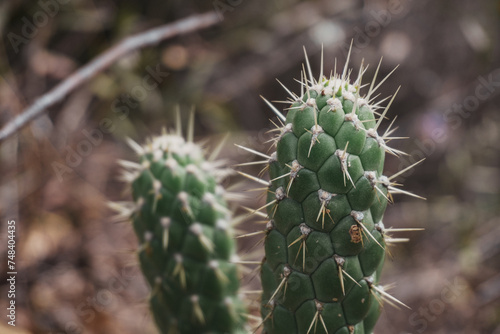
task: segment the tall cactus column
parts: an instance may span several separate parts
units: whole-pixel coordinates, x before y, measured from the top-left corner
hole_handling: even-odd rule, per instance
[[[205,159],[203,149],[192,141],[192,129],[186,141],[179,133],[168,133],[152,138],[143,147],[131,141],[131,145],[139,156],[138,162],[121,161],[125,169],[123,177],[130,185],[134,202],[128,205],[112,204],[125,217],[130,217],[140,245],[138,252],[141,268],[151,288],[150,307],[161,333],[244,333],[245,308],[238,297],[239,281],[238,269],[235,263],[235,248],[232,227],[232,218],[225,199],[225,191],[219,183],[227,171],[219,167],[221,163]]]
[[[383,176],[385,152],[398,156],[403,153],[386,145],[392,134],[391,126],[381,135],[377,132],[396,93],[384,109],[371,101],[377,88],[374,78],[365,97],[361,95],[363,64],[356,80],[350,84],[347,63],[342,74],[325,77],[322,73],[317,81],[313,76],[307,62],[308,80],[304,72],[300,96],[287,90],[291,99],[286,118],[267,101],[282,123],[277,129],[274,145],[276,151],[270,155],[258,154],[267,158],[270,181],[256,180],[268,185],[266,210],[269,221],[266,228],[265,255],[261,268],[263,291],[261,305],[264,333],[271,334],[313,333],[346,334],[371,334],[379,315],[382,301],[392,304],[403,304],[386,292],[379,282],[387,245],[396,240],[389,237],[382,221],[387,204],[395,193],[408,193],[398,188],[393,181],[398,174],[390,177]]]

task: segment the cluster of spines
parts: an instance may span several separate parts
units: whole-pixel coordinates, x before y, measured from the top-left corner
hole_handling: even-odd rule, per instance
[[[227,205],[227,200],[236,198],[219,184],[231,171],[222,166],[226,163],[215,159],[223,143],[206,160],[203,148],[193,142],[193,111],[191,113],[186,141],[182,135],[179,112],[177,116],[177,131],[152,138],[143,147],[130,139],[129,144],[139,157],[139,162],[127,161],[118,162],[124,168],[121,178],[132,192],[134,202],[110,203],[110,207],[118,211],[117,220],[131,220],[140,244],[138,251],[141,268],[151,288],[150,306],[157,325],[162,333],[243,333],[247,315],[239,291],[239,260],[235,252],[233,225],[236,221]]]
[[[302,133],[307,132],[311,135],[306,159],[310,158],[313,147],[320,142],[319,136],[330,129],[324,129],[318,122],[319,113],[324,106],[329,106],[330,111],[342,110],[342,106],[336,96],[342,96],[344,100],[351,101],[351,112],[343,114],[344,122],[351,122],[354,129],[367,137],[374,139],[376,144],[386,152],[399,157],[405,153],[389,146],[388,141],[404,138],[391,136],[396,129],[392,129],[394,119],[381,137],[377,131],[396,95],[397,90],[381,114],[376,111],[381,108],[381,103],[389,97],[373,104],[373,95],[380,86],[394,71],[375,86],[376,79],[381,63],[380,61],[366,96],[360,96],[362,78],[367,68],[361,64],[358,76],[353,85],[349,84],[351,72],[348,68],[349,55],[341,75],[336,75],[336,63],[334,74],[328,79],[321,73],[318,81],[314,79],[306,54],[306,63],[309,79],[306,78],[306,70],[302,70],[301,95],[296,95],[279,82],[290,96],[290,100],[282,102],[290,105],[287,118],[268,101],[263,98],[277,116],[280,123],[274,130],[277,134],[272,140],[271,148],[279,151],[271,154],[262,153],[246,147],[238,146],[265,159],[240,165],[264,164],[261,174],[267,169],[271,175],[277,175],[269,181],[241,172],[240,174],[264,186],[255,190],[265,190],[268,199],[266,204],[252,213],[264,218],[266,225],[264,230],[244,235],[249,236],[262,233],[265,239],[269,238],[276,227],[273,219],[279,204],[288,197],[295,181],[298,179],[300,170],[305,168],[296,160],[284,164],[288,170],[273,172],[273,168],[277,168],[278,155],[287,149],[277,150],[280,140],[289,133],[295,130],[289,120],[290,114],[303,111],[308,107],[313,108],[309,126],[299,130]],[[370,166],[364,174],[366,181],[376,194],[386,200],[377,209],[377,221],[372,225],[378,233],[379,239],[373,235],[363,222],[363,212],[354,210],[349,213],[355,223],[348,231],[353,243],[363,243],[364,239],[371,241],[385,254],[387,245],[408,241],[404,238],[392,238],[388,233],[419,230],[411,228],[407,229],[385,228],[381,220],[387,203],[393,203],[392,194],[404,194],[422,198],[400,188],[395,179],[421,161],[389,177],[383,175],[383,157],[381,165]],[[363,278],[363,283],[377,302],[372,305],[365,322],[366,333],[371,333],[379,314],[375,309],[384,301],[393,306],[400,305],[407,306],[385,291],[390,287],[379,286],[381,264],[373,275]],[[284,294],[294,270],[290,265],[283,265],[275,290],[262,298],[263,318],[261,325],[273,317],[276,305],[276,299],[279,294]],[[348,139],[342,147],[335,150],[335,154],[339,159],[342,173],[340,187],[357,188],[350,173],[351,163],[349,157],[351,153],[360,154],[358,146],[350,149]],[[288,241],[287,249],[296,246],[295,263],[300,256],[302,262],[302,272],[305,272],[307,246],[306,242],[313,229],[302,222],[298,228],[299,233],[295,239]],[[335,193],[320,189],[316,192],[321,206],[315,216],[318,230],[325,229],[325,215],[335,222],[328,207]],[[307,328],[307,333],[315,332],[319,324],[328,333],[323,315],[325,304],[318,300],[314,300],[314,311]],[[342,294],[345,295],[344,280],[348,279],[354,284],[361,286],[344,268],[345,258],[334,254],[333,259],[336,265]],[[346,333],[363,333],[356,330],[357,325],[348,325]],[[333,96],[333,98],[321,100],[321,96]],[[373,114],[379,115],[378,121],[374,119]],[[320,67],[323,69],[323,54]],[[264,266],[261,275],[266,275]],[[279,183],[283,178],[289,181]],[[287,324],[277,324],[283,328]],[[318,99],[322,105],[318,107]],[[261,212],[266,209],[267,213]]]

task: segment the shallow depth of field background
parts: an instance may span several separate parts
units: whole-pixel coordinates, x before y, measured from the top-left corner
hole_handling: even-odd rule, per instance
[[[179,104],[186,122],[190,106],[196,107],[196,139],[208,139],[213,146],[228,132],[232,132],[222,156],[232,163],[249,161],[254,158],[232,146],[234,142],[265,151],[272,114],[258,95],[274,100],[284,100],[287,95],[274,78],[298,92],[304,45],[309,53],[314,73],[319,74],[321,43],[324,47],[326,73],[333,69],[335,56],[343,67],[348,43],[354,41],[351,65],[356,73],[362,58],[371,65],[365,76],[369,81],[381,56],[385,57],[381,69],[381,78],[399,64],[399,68],[380,90],[383,98],[403,85],[388,115],[392,118],[397,115],[398,135],[411,137],[392,144],[411,154],[400,161],[388,157],[385,171],[389,175],[426,156],[425,163],[400,178],[406,189],[426,197],[427,201],[401,196],[387,210],[384,225],[399,227],[425,227],[425,231],[397,235],[411,238],[411,242],[394,247],[383,276],[383,283],[398,283],[390,292],[412,308],[399,310],[386,306],[377,328],[377,334],[408,333],[500,333],[500,43],[500,1],[433,0],[215,1],[153,1],[15,0],[0,3],[0,121],[2,125],[75,70],[126,36],[191,15],[214,10],[214,4],[231,4],[218,26],[162,42],[159,46],[132,53],[84,85],[13,138],[0,144],[0,194],[1,212],[0,333],[157,333],[147,310],[148,289],[135,261],[136,240],[130,225],[113,223],[106,201],[129,199],[117,177],[117,159],[134,159],[133,153],[123,141],[128,136],[140,142],[174,123],[174,107]],[[17,328],[6,327],[6,220],[17,216],[17,265]],[[143,78],[156,71],[157,88],[145,91]],[[241,241],[240,250],[245,253],[259,238]],[[256,207],[264,202],[262,198],[246,201],[248,206]],[[259,281],[246,276],[245,282],[253,290]],[[251,232],[257,228],[250,220],[241,227]],[[46,8],[50,15],[44,15],[44,3],[58,4]],[[232,176],[227,186],[243,180]]]

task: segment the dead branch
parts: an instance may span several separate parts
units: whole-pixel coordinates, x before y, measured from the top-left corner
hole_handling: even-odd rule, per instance
[[[205,28],[213,25],[220,21],[216,12],[210,12],[200,15],[196,15],[165,25],[142,32],[126,38],[94,59],[49,91],[40,97],[20,114],[8,122],[0,131],[0,141],[4,140],[15,133],[45,111],[49,107],[60,101],[79,86],[97,74],[110,66],[119,59],[132,51],[157,44],[163,40]]]

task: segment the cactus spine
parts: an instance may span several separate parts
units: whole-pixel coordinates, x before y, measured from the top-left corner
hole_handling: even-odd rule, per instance
[[[283,86],[290,96],[286,117],[266,100],[282,124],[277,127],[273,145],[275,152],[269,155],[258,153],[267,159],[270,181],[244,175],[267,186],[267,204],[258,210],[265,209],[269,221],[266,226],[265,255],[261,267],[261,280],[263,288],[261,303],[264,334],[303,334],[307,333],[350,334],[371,334],[379,315],[382,302],[405,305],[387,293],[379,283],[380,275],[388,245],[399,240],[391,238],[382,221],[387,204],[392,201],[392,195],[398,193],[414,195],[397,187],[393,180],[404,171],[390,177],[383,175],[385,152],[398,156],[404,153],[388,146],[387,142],[392,139],[392,123],[382,135],[378,133],[379,127],[396,95],[395,93],[385,108],[373,102],[373,95],[383,81],[375,86],[378,69],[366,95],[361,96],[362,76],[366,69],[362,64],[356,79],[350,83],[349,56],[342,73],[326,77],[321,73],[318,80],[313,77],[306,54],[307,73],[303,71],[300,96]]]
[[[122,218],[130,218],[140,244],[138,254],[141,268],[151,288],[150,307],[161,333],[244,333],[244,307],[238,297],[239,275],[235,259],[235,247],[232,229],[232,218],[225,199],[225,191],[220,184],[221,179],[226,176],[228,171],[220,168],[220,162],[205,158],[203,149],[193,142],[192,114],[187,141],[182,137],[178,120],[178,131],[155,137],[142,146],[130,140],[131,145],[139,157],[138,162],[122,161],[121,165],[125,168],[123,179],[129,183],[134,201],[128,205],[112,204]]]

